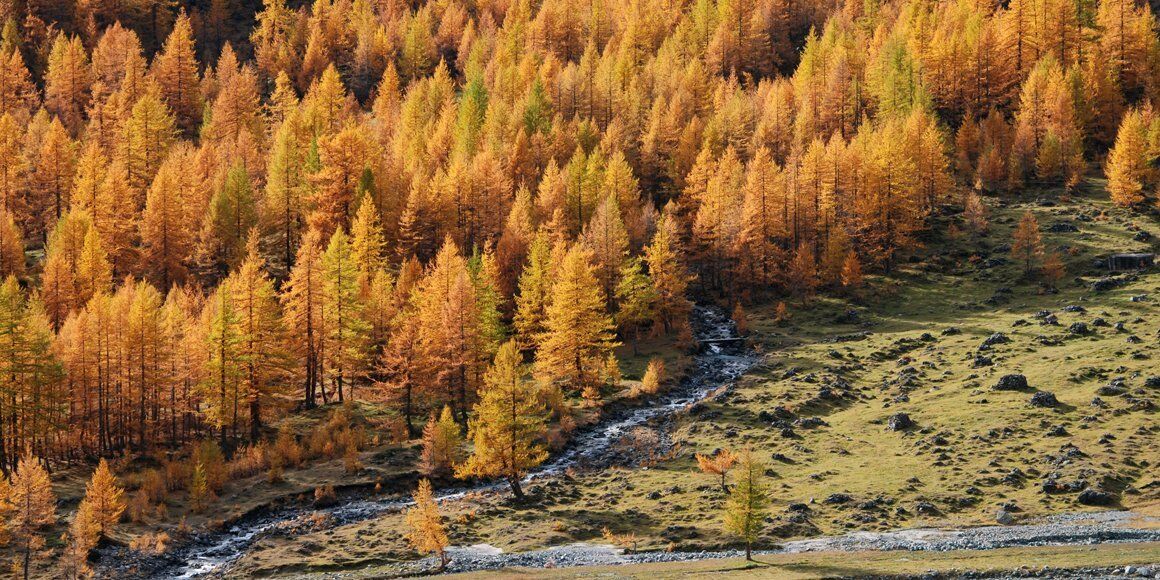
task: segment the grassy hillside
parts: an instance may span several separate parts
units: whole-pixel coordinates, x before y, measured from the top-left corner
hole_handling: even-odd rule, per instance
[[[1000,205],[989,199],[991,231],[980,239],[928,240],[919,260],[906,263],[890,276],[875,278],[861,300],[821,299],[807,306],[790,302],[791,320],[775,324],[772,304],[749,309],[751,337],[764,359],[734,390],[674,422],[669,453],[659,459],[532,486],[530,502],[514,506],[504,498],[482,497],[445,506],[453,544],[489,543],[510,551],[601,538],[603,528],[635,534],[639,549],[716,549],[732,544],[721,530],[723,495],[712,477],[697,472],[692,453],[750,446],[767,462],[775,500],[763,544],[769,546],[783,539],[863,529],[991,523],[1002,505],[1017,517],[1108,507],[1080,504],[1080,491],[1089,487],[1107,493],[1111,506],[1154,512],[1160,496],[1155,466],[1160,457],[1154,400],[1160,389],[1146,380],[1160,373],[1152,356],[1160,330],[1160,276],[1121,276],[1113,289],[1096,292],[1091,285],[1105,274],[1092,262],[1112,251],[1150,250],[1137,231],[1154,229],[1154,220],[1111,207],[1099,182],[1068,198],[1049,190]],[[267,538],[242,562],[240,570],[250,573],[375,565],[410,556],[401,541],[402,517],[391,517],[289,537]],[[1038,216],[1047,249],[1063,251],[1069,272],[1055,294],[1026,279],[1009,255],[1010,232],[1025,210]],[[993,390],[1001,375],[1023,373],[1030,388],[1013,391]],[[1029,401],[1039,391],[1054,394],[1055,407],[1032,406]],[[891,431],[888,418],[906,412],[914,426]],[[998,332],[1006,336],[988,347],[980,346]]]

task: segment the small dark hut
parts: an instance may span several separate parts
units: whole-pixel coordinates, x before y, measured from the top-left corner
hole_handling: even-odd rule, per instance
[[[1109,271],[1129,271],[1149,268],[1154,265],[1155,255],[1152,253],[1119,253],[1108,256],[1106,266]]]

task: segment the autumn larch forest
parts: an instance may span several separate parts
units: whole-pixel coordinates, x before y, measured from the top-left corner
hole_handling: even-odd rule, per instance
[[[104,575],[113,549],[158,553],[198,530],[197,516],[227,503],[238,478],[289,486],[291,473],[334,458],[348,474],[366,473],[369,449],[405,458],[407,483],[378,482],[416,500],[406,516],[405,549],[448,565],[449,530],[438,488],[496,480],[517,505],[526,498],[527,474],[569,445],[571,437],[678,384],[698,343],[692,319],[701,305],[723,311],[742,336],[794,324],[831,301],[865,305],[898,290],[902,274],[942,243],[974,248],[993,227],[994,212],[1050,191],[1065,201],[1079,195],[1153,225],[1160,172],[1160,39],[1152,6],[1133,0],[846,0],[587,0],[194,0],[0,0],[0,513],[14,570],[21,577]],[[732,548],[760,546],[767,510],[782,492],[767,476],[766,453],[725,442],[699,452],[686,478],[719,495]],[[1029,296],[1050,296],[1079,273],[1029,211],[1017,212],[1002,255]],[[635,552],[627,530],[603,528],[604,539]],[[57,501],[65,475],[79,480],[75,501]],[[335,493],[336,480],[312,490],[316,505]]]

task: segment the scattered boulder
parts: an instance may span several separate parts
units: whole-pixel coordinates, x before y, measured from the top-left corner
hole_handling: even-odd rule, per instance
[[[1078,305],[1068,305],[1063,308],[1063,311],[1071,313],[1085,313],[1086,309],[1082,306]]]
[[[788,420],[794,417],[794,413],[784,406],[780,405],[775,407],[772,411],[764,410],[758,413],[758,419],[766,423],[771,423],[777,420]]]
[[[1000,509],[997,513],[995,519],[998,524],[1003,525],[1008,525],[1013,524],[1015,520],[1013,515],[1009,512],[1004,509]]]
[[[828,426],[828,423],[819,417],[808,417],[804,418],[800,418],[794,421],[795,425],[802,428],[812,428],[824,426]]]
[[[1075,335],[1086,335],[1090,333],[1090,329],[1086,323],[1082,322],[1075,322],[1068,327],[1068,333]]]
[[[836,316],[835,318],[835,322],[841,324],[858,324],[863,322],[860,312],[851,308]]]
[[[1027,390],[1029,387],[1026,377],[1021,374],[1008,374],[1001,377],[992,390],[1003,391],[1010,391]]]
[[[915,504],[915,511],[920,514],[929,515],[936,515],[940,512],[935,505],[926,501],[920,501]]]
[[[1057,222],[1048,227],[1048,231],[1054,233],[1074,233],[1080,230],[1073,224],[1069,222]]]
[[[892,431],[902,431],[911,428],[916,424],[914,422],[907,413],[897,413],[891,416],[890,416],[887,422],[887,427]]]
[[[983,341],[980,348],[989,348],[997,344],[1003,344],[1010,343],[1011,340],[1008,336],[1001,332],[996,332]]]
[[[1106,327],[1110,324],[1102,317],[1098,317],[1093,319],[1091,325],[1094,327]]]
[[[1084,505],[1095,506],[1106,506],[1114,504],[1116,500],[1114,495],[1104,491],[1088,488],[1081,492],[1077,498],[1077,502]]]
[[[1094,292],[1105,292],[1117,288],[1122,282],[1118,279],[1106,277],[1093,281],[1090,285],[1090,289]]]
[[[827,497],[822,503],[833,505],[839,505],[847,503],[853,499],[848,494],[840,493],[834,493]]]
[[[1032,395],[1029,401],[1029,405],[1036,407],[1054,407],[1058,405],[1058,401],[1056,397],[1053,393],[1046,391],[1038,391]]]
[[[1003,477],[1002,481],[1010,485],[1021,485],[1026,478],[1026,474],[1018,468],[1014,468]],[[1012,511],[1011,509],[1006,511]]]
[[[1122,378],[1115,378],[1106,385],[1100,386],[1096,393],[1101,396],[1119,396],[1124,394],[1127,392],[1127,388]]]
[[[974,368],[987,367],[992,366],[993,364],[992,358],[980,355],[976,356],[972,364]]]

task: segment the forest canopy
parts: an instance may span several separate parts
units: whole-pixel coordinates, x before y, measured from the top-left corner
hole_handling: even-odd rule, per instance
[[[225,446],[262,437],[265,426],[291,409],[350,399],[386,402],[398,413],[407,435],[417,435],[427,415],[441,411],[466,429],[477,401],[493,407],[506,392],[528,412],[518,427],[540,439],[546,423],[566,431],[572,407],[596,405],[619,376],[613,348],[649,333],[686,341],[692,293],[723,296],[730,304],[860,285],[864,273],[887,272],[916,247],[945,206],[979,208],[977,194],[1012,195],[1031,185],[1073,187],[1090,171],[1106,172],[1114,202],[1135,207],[1155,201],[1160,147],[1160,44],[1151,7],[1128,0],[897,1],[793,2],[786,0],[593,0],[392,2],[388,0],[129,2],[2,0],[0,4],[0,370],[0,466],[7,472],[28,452],[55,461],[170,446],[214,435]],[[509,377],[489,369],[498,352]],[[519,474],[479,463],[476,471]]]

